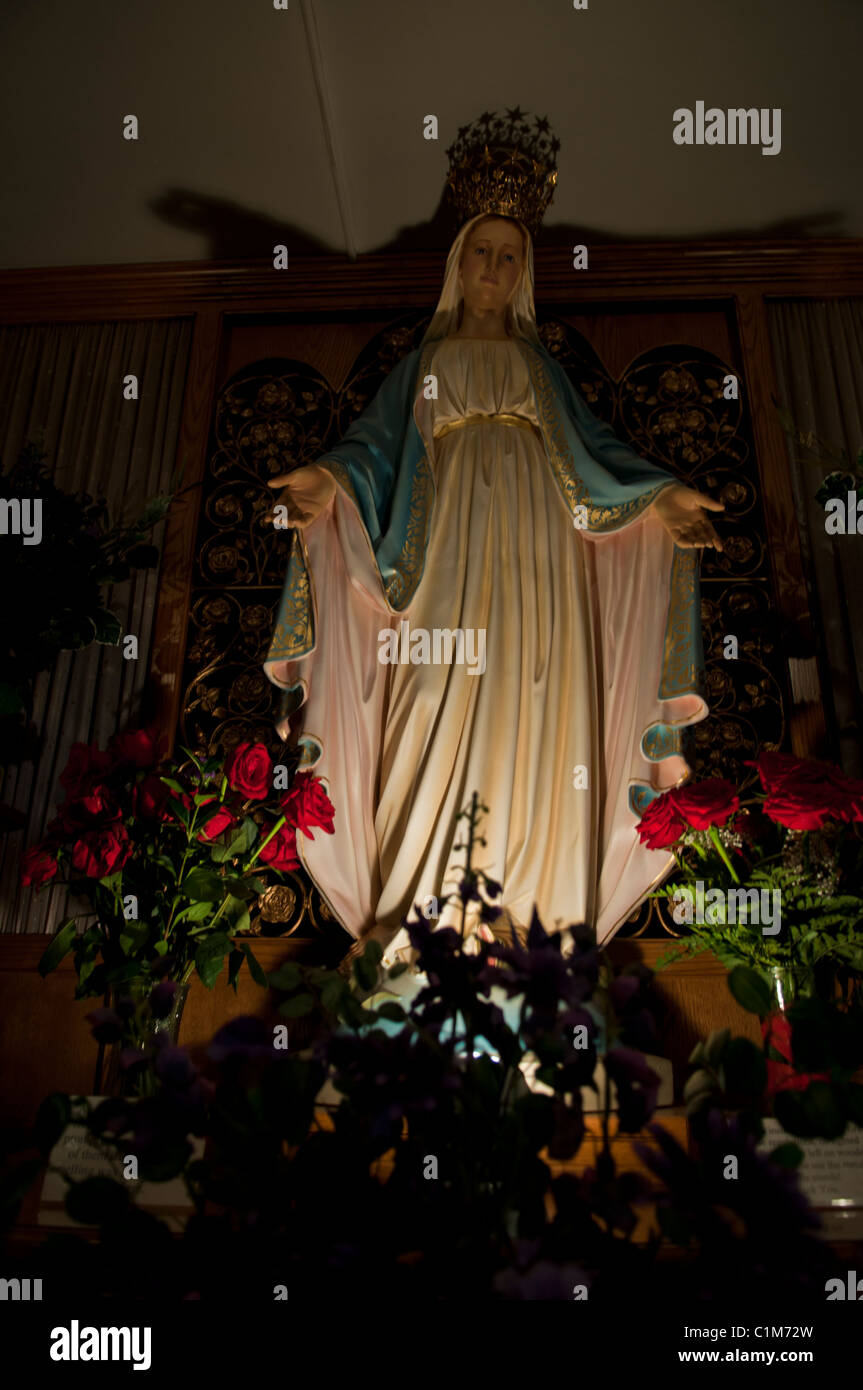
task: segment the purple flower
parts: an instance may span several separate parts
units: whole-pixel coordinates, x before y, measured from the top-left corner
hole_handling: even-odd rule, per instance
[[[206,1050],[206,1055],[214,1062],[221,1063],[230,1058],[240,1058],[246,1060],[272,1060],[274,1056],[272,1032],[266,1026],[261,1019],[250,1016],[240,1016],[230,1021],[218,1031]]]
[[[605,1067],[607,1075],[614,1082],[617,1089],[617,1098],[620,1128],[625,1131],[634,1132],[642,1128],[655,1110],[660,1082],[660,1078],[651,1070],[642,1054],[632,1049],[624,1047],[613,1047],[605,1055]]]
[[[157,1019],[166,1019],[173,1008],[178,986],[173,980],[163,980],[154,987],[150,995],[150,1006],[153,1017]]]
[[[97,1042],[104,1044],[114,1043],[121,1038],[123,1030],[123,1021],[118,1012],[112,1009],[103,1007],[93,1010],[85,1016],[92,1026],[91,1031]]]

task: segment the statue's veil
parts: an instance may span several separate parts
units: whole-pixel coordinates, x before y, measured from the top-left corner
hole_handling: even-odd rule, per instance
[[[464,244],[473,227],[490,214],[480,213],[465,223],[458,233],[448,253],[443,288],[435,313],[423,337],[421,347],[427,342],[445,337],[458,329],[462,308],[462,296],[458,283],[458,270]],[[525,254],[523,258],[521,279],[507,307],[506,314],[507,331],[511,336],[523,338],[539,344],[535,314],[533,249],[531,235],[518,219],[510,218],[522,228]]]

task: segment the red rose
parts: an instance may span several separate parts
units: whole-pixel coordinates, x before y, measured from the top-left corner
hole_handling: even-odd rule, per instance
[[[40,887],[56,876],[58,869],[57,860],[44,845],[38,844],[26,850],[22,857],[21,876],[21,884],[27,886]]]
[[[73,801],[68,801],[60,808],[60,819],[67,829],[71,830],[84,827],[94,820],[113,821],[122,819],[122,810],[113,792],[103,784],[96,784]]]
[[[66,767],[60,775],[60,782],[66,790],[68,798],[73,799],[89,790],[90,786],[110,769],[112,760],[107,753],[100,751],[96,745],[87,745],[83,743],[76,743],[71,746]]]
[[[827,1073],[809,1073],[796,1071],[792,1063],[792,1032],[789,1019],[784,1011],[777,1011],[761,1021],[762,1036],[767,1046],[776,1051],[783,1060],[775,1060],[768,1057],[766,1061],[767,1077],[766,1094],[768,1098],[784,1090],[806,1090],[812,1081],[830,1081]]]
[[[131,845],[127,831],[121,823],[87,832],[74,844],[72,851],[72,867],[85,877],[98,879],[108,876],[124,865],[131,852]]]
[[[693,829],[707,829],[713,825],[724,826],[731,815],[739,809],[739,797],[733,784],[725,778],[711,778],[685,785],[672,791],[678,812]]]
[[[208,821],[196,837],[201,841],[211,841],[230,828],[237,824],[236,818],[225,806],[221,806]]]
[[[114,735],[108,742],[108,753],[118,764],[129,763],[140,769],[148,769],[154,767],[158,760],[158,738],[154,729],[141,729]]]
[[[291,870],[299,867],[299,861],[296,851],[296,833],[294,828],[284,823],[261,851],[259,857],[261,862],[265,863],[276,869],[285,870]]]
[[[764,803],[764,813],[775,822],[793,830],[817,830],[830,821],[842,821],[849,822],[860,818],[856,811],[854,799],[843,789],[827,784],[794,784],[790,780],[777,786]]]
[[[273,768],[269,753],[265,745],[245,742],[238,745],[225,761],[224,771],[230,786],[241,793],[245,799],[266,800],[272,791],[273,783]]]
[[[637,827],[641,840],[651,849],[667,848],[678,840],[688,827],[699,830],[707,829],[713,825],[724,826],[728,820],[739,808],[739,797],[733,784],[726,779],[713,778],[670,789],[650,803]]]
[[[312,829],[321,828],[327,834],[334,834],[334,807],[325,790],[322,781],[307,771],[298,773],[291,788],[281,797],[280,804],[290,824],[310,838]]]
[[[838,770],[830,764],[813,759],[802,759],[790,754],[774,752],[763,752],[757,759],[746,764],[757,768],[764,789],[768,794],[781,784],[791,779],[796,783],[821,784],[832,779]]]
[[[790,829],[801,830],[819,829],[828,821],[863,821],[863,782],[852,779],[834,765],[814,759],[801,759],[789,754],[767,752],[748,765],[757,767],[767,797],[763,812],[774,821]]]
[[[136,816],[149,821],[166,819],[165,804],[171,794],[170,790],[157,774],[150,774],[141,780],[134,789],[133,798],[134,812]]]
[[[654,798],[648,806],[637,826],[640,839],[648,848],[653,850],[666,848],[676,842],[685,831],[686,825],[676,806],[673,796],[674,788]]]

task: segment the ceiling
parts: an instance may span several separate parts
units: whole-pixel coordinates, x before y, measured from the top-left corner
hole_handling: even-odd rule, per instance
[[[0,98],[5,204],[0,230],[0,268],[271,258],[273,246],[284,243],[291,254],[358,254],[395,247],[436,249],[449,243],[454,227],[440,206],[449,146],[457,129],[485,111],[517,106],[548,117],[560,141],[558,192],[545,219],[541,245],[559,240],[814,236],[863,237],[863,104],[860,99],[863,5],[860,0],[734,0],[712,5],[685,0],[578,0],[464,0],[116,0],[4,0],[0,36],[5,62]],[[706,107],[781,109],[781,150],[765,156],[757,145],[677,145],[672,138],[674,110]],[[438,140],[423,139],[423,119],[433,113],[439,121]],[[138,141],[123,139],[123,117],[138,117]]]

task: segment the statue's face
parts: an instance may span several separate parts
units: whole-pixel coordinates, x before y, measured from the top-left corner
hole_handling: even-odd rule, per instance
[[[508,219],[490,218],[476,224],[465,242],[459,272],[459,283],[467,308],[503,311],[514,293],[521,275],[524,256],[521,230],[518,224]]]

